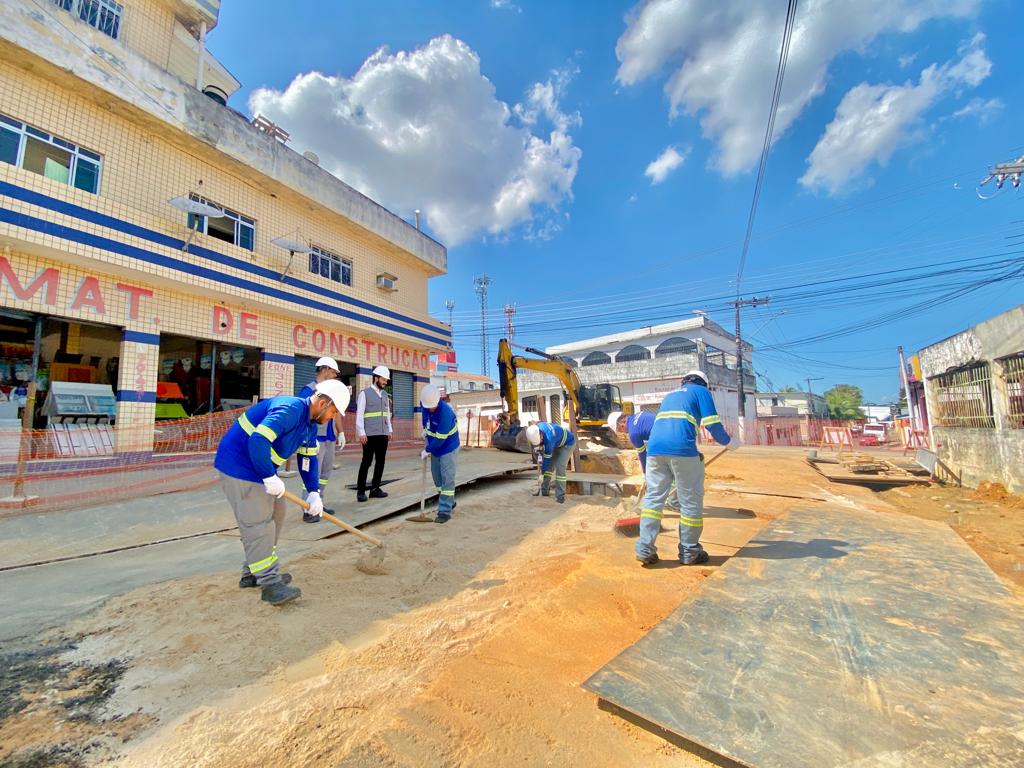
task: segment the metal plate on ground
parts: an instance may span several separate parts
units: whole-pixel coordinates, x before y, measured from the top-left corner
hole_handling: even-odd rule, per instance
[[[697,745],[740,764],[760,768],[848,766],[1024,766],[1024,606],[949,526],[904,516],[829,508],[798,509],[765,527],[719,574],[645,636],[588,679],[583,687],[656,730],[663,728],[684,744]]]

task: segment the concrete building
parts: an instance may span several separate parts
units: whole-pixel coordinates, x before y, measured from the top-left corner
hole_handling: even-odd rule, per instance
[[[785,392],[757,392],[755,397],[758,417],[784,416],[811,416],[817,418],[827,418],[829,413],[827,404],[823,396],[799,391],[789,391]]]
[[[492,390],[497,390],[498,384],[491,378],[480,374],[466,373],[449,370],[435,370],[430,373],[430,382],[436,386],[443,389],[449,394],[460,392],[468,392]]]
[[[117,444],[115,450],[150,450],[155,419],[170,412],[196,414],[296,390],[311,378],[313,360],[324,354],[340,360],[346,380],[357,390],[369,382],[369,369],[382,362],[393,370],[395,417],[412,418],[418,388],[428,381],[428,355],[449,345],[450,331],[427,312],[427,280],[446,271],[447,250],[422,232],[287,146],[287,131],[258,117],[251,120],[225,104],[239,84],[206,48],[206,35],[218,22],[220,0],[4,0],[0,26],[0,397],[17,402],[33,378],[43,391],[60,381],[100,385],[112,394],[96,401],[118,427],[132,427],[133,445]],[[64,415],[53,401],[35,423]],[[165,394],[180,408],[160,412]]]
[[[931,446],[948,466],[963,473],[963,483],[973,486],[984,480],[1000,482],[1013,493],[1024,493],[1024,304],[998,316],[920,350],[918,357],[924,382]]]
[[[703,315],[691,319],[637,329],[545,348],[546,353],[574,360],[582,384],[611,383],[619,387],[623,399],[632,402],[635,408],[655,410],[666,394],[679,387],[682,374],[698,367],[707,373],[716,405],[728,429],[732,429],[737,417],[737,378],[734,336]],[[526,408],[534,402],[528,399],[522,410],[528,413],[557,413],[561,411],[561,391],[554,379],[546,375],[526,371],[519,374],[521,397],[538,399],[536,409]],[[752,420],[756,417],[755,379],[751,365],[752,346],[744,344],[745,417]]]

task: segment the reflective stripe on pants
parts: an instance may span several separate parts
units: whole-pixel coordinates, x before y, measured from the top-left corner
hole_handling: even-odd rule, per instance
[[[458,448],[456,450],[439,457],[431,455],[430,459],[431,473],[435,486],[438,490],[438,516],[447,517],[451,515],[455,497],[455,484]]]
[[[546,495],[549,491],[551,480],[554,479],[555,493],[556,499],[564,499],[566,490],[567,466],[573,451],[573,445],[555,447],[551,460],[553,469],[545,473],[542,482],[542,492]]]
[[[243,574],[254,573],[260,586],[280,581],[279,564],[276,551],[277,540],[282,527],[286,508],[284,498],[276,499],[268,494],[262,484],[241,480],[219,473],[222,488],[238,522],[240,537],[245,553],[245,560],[242,570]]]
[[[680,510],[679,541],[678,556],[683,563],[692,562],[702,550],[700,539],[703,527],[704,467],[701,457],[652,456],[647,459],[646,479],[647,489],[641,508],[640,537],[636,545],[636,555],[646,558],[657,554],[656,539],[661,527],[661,516],[674,482]]]

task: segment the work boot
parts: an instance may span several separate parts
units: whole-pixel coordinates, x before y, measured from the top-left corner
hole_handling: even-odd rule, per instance
[[[257,580],[255,576],[251,574],[245,574],[240,578],[239,585],[240,588],[253,588],[257,586]],[[291,574],[287,573],[280,573],[281,581],[285,584],[289,584],[292,579]]]
[[[699,565],[707,563],[709,560],[709,555],[706,550],[701,550],[694,559],[688,561],[680,558],[680,562],[684,565]]]
[[[309,514],[304,512],[302,516],[303,523],[316,523],[321,521],[321,517],[316,515]],[[324,511],[327,512],[326,508]]]
[[[653,565],[659,562],[659,558],[657,554],[653,554],[645,557],[644,556],[636,555],[636,560],[640,562],[643,566]]]
[[[384,498],[388,497],[388,493],[383,491],[379,488],[375,488],[370,491],[369,496],[371,498]]]
[[[441,524],[447,523],[451,519],[451,515],[444,515],[438,514],[433,522]]]
[[[261,599],[273,605],[278,605],[286,603],[300,597],[301,591],[299,588],[286,585],[283,580],[271,584],[262,586],[262,590]]]
[[[556,499],[557,503],[561,504],[565,503],[565,497],[566,496],[562,495],[560,496],[556,496]]]
[[[361,491],[357,493],[357,502],[365,502],[369,499],[368,498],[365,492]]]

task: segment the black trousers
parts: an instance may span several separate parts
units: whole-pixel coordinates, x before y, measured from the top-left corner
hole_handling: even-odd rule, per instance
[[[366,493],[366,480],[370,464],[374,464],[374,471],[371,484],[371,489],[379,489],[382,477],[389,440],[389,435],[368,436],[366,442],[362,446],[362,460],[358,471],[357,488],[358,492]]]

